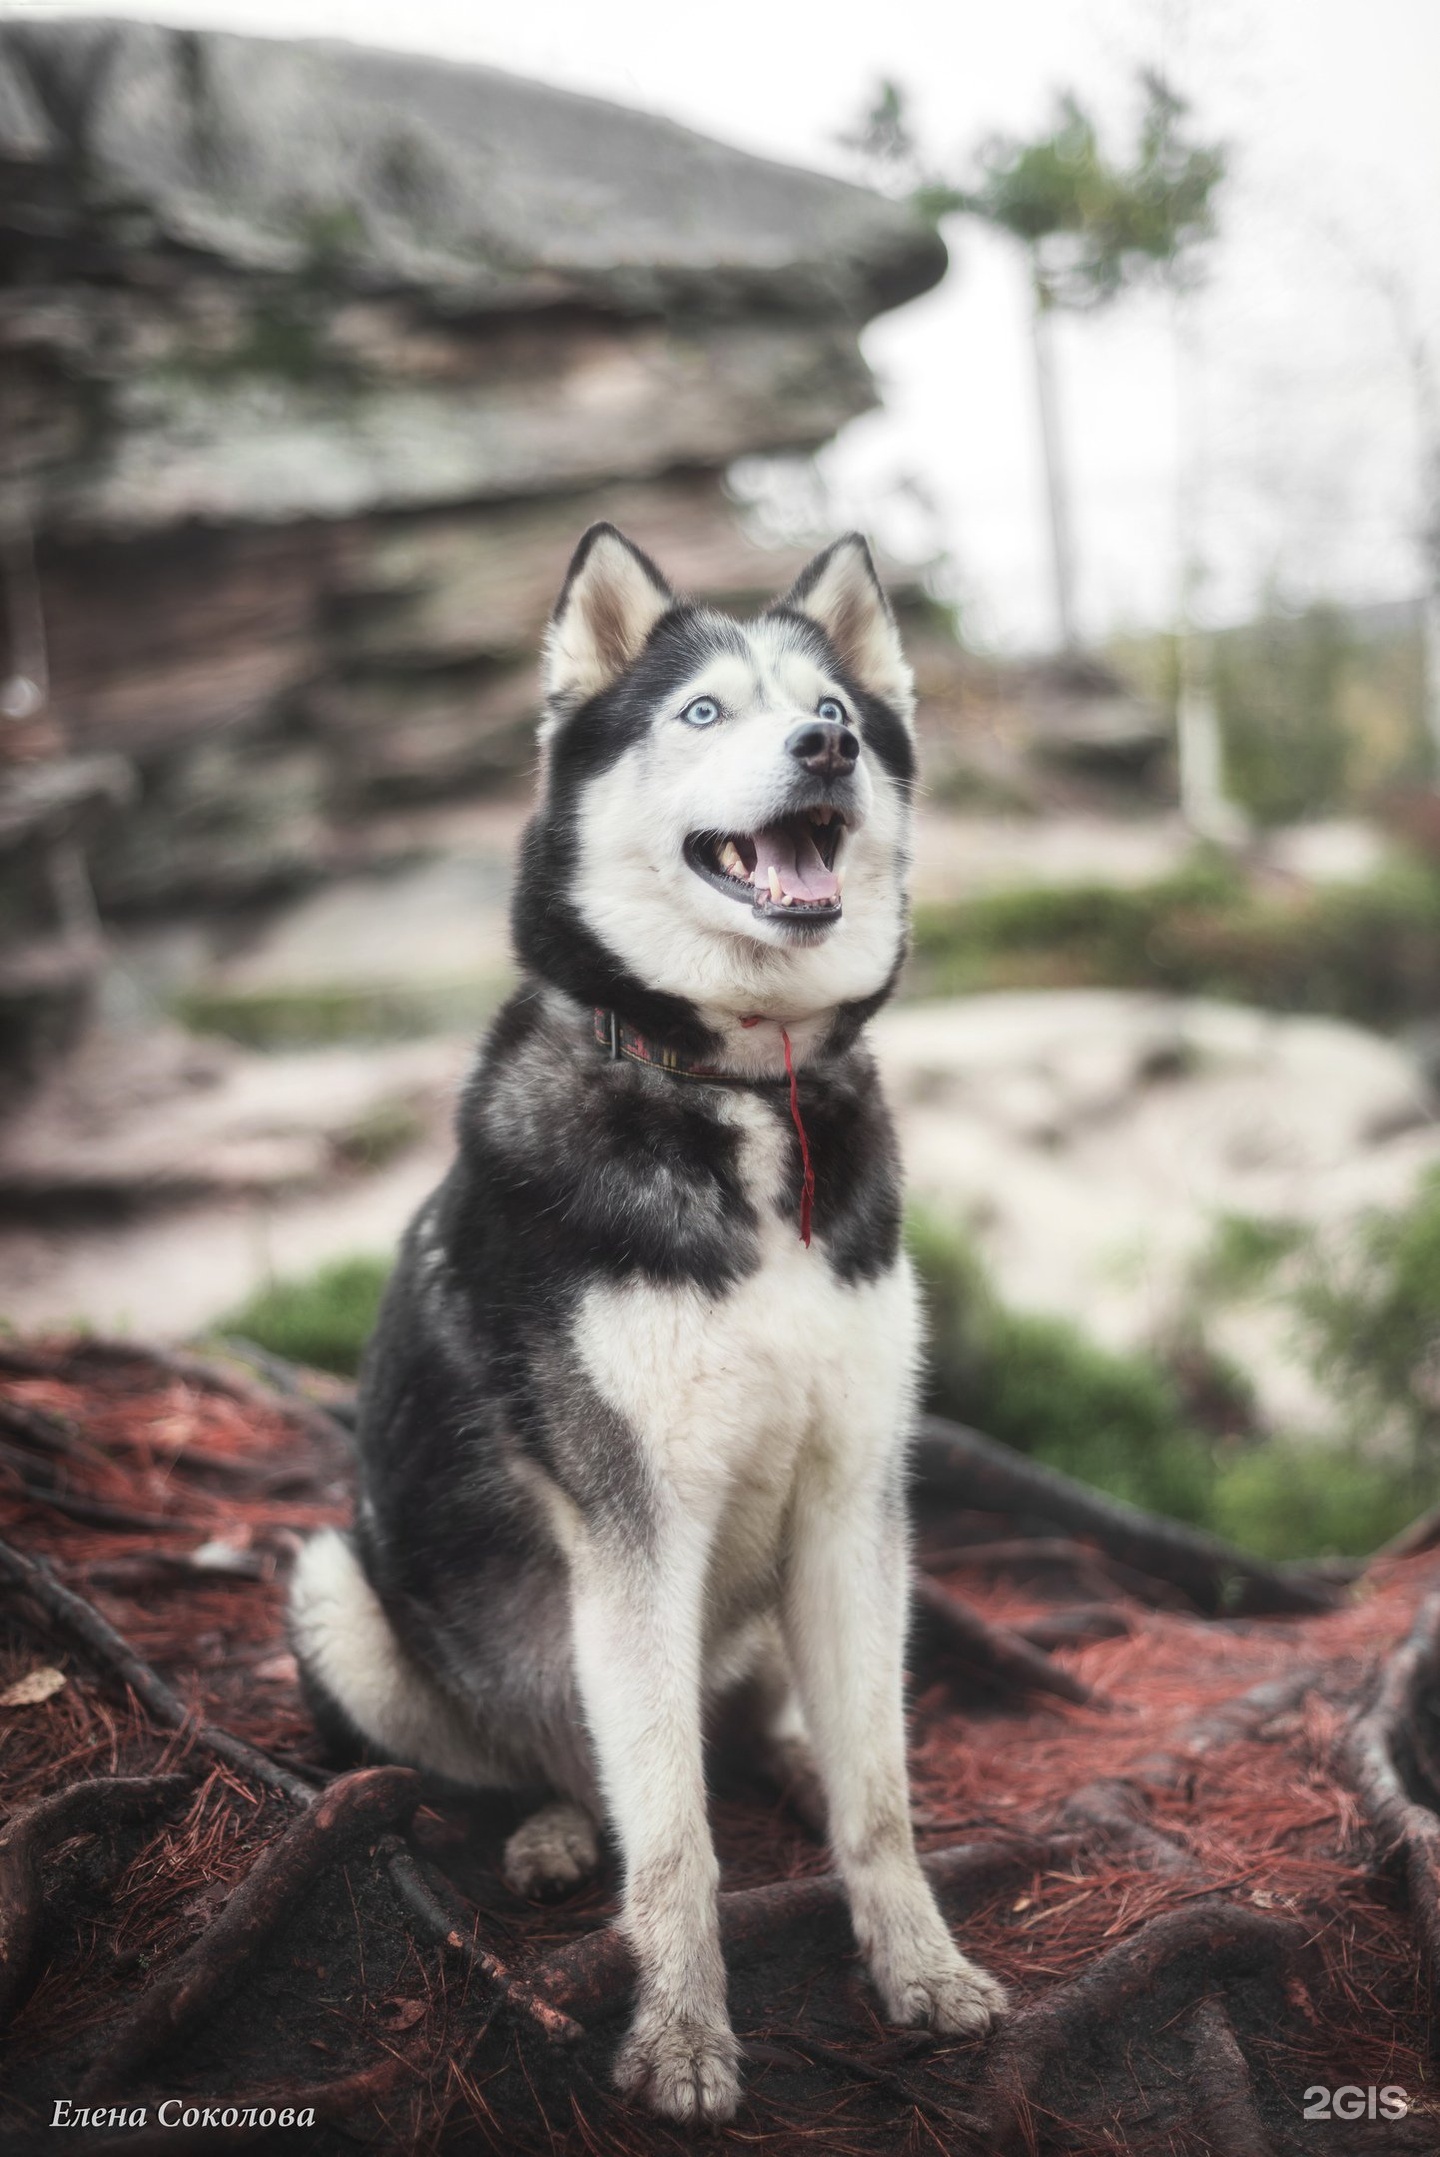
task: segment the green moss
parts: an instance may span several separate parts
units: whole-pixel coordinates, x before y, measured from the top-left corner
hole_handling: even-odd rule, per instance
[[[304,386],[322,383],[334,389],[359,382],[360,374],[352,357],[330,343],[324,316],[309,295],[277,295],[256,301],[231,343],[220,347],[176,348],[157,369],[183,382],[220,384],[248,377],[269,377]]]
[[[1179,874],[1131,889],[1095,884],[1025,888],[917,908],[910,990],[927,996],[1019,987],[1115,986],[1220,996],[1279,1010],[1331,1014],[1382,1027],[1430,1015],[1440,1000],[1440,869],[1400,859],[1363,884],[1321,887],[1279,896],[1255,889],[1236,865],[1202,854]]]
[[[329,1045],[341,1042],[382,1042],[447,1031],[471,1032],[496,1009],[505,985],[499,979],[479,978],[386,986],[321,986],[248,992],[201,988],[184,992],[171,1004],[173,1015],[193,1032],[219,1035],[255,1049],[276,1050]]]
[[[311,273],[323,279],[344,268],[364,246],[366,239],[365,221],[353,203],[337,203],[326,207],[312,206],[307,208],[300,222],[300,229],[307,248]]]
[[[361,1353],[375,1323],[381,1296],[393,1262],[387,1257],[357,1255],[332,1261],[303,1277],[274,1277],[242,1304],[217,1321],[216,1332],[245,1338],[285,1360],[350,1376],[358,1369]]]

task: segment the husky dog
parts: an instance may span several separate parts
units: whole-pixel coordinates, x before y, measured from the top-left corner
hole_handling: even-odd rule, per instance
[[[707,1711],[745,1686],[775,1765],[817,1778],[857,1937],[888,2018],[959,2034],[982,2033],[1005,2006],[1000,1986],[957,1951],[915,1858],[907,1795],[901,1676],[909,1591],[904,1473],[920,1334],[914,1283],[901,1247],[896,1145],[862,1030],[892,988],[903,953],[914,763],[911,678],[864,539],[851,534],[820,554],[771,610],[745,625],[679,599],[651,561],[611,526],[597,523],[578,545],[549,630],[540,801],[524,840],[512,915],[523,982],[494,1024],[461,1098],[456,1164],[409,1228],[365,1365],[358,1438],[360,1493],[355,1530],[310,1541],[293,1582],[293,1636],[321,1726],[461,1783],[548,1796],[505,1847],[505,1878],[522,1895],[561,1890],[595,1868],[602,1820],[618,1843],[639,1998],[615,2079],[674,2119],[728,2118],[738,2102],[737,2047],[728,2019],[701,1749]]]

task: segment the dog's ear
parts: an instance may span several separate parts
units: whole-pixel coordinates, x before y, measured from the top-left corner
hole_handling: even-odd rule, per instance
[[[864,535],[854,531],[833,543],[806,566],[777,607],[806,616],[821,627],[848,673],[860,687],[882,699],[908,722],[914,711],[913,678]]]
[[[573,709],[604,689],[636,661],[657,621],[675,604],[675,595],[652,561],[609,523],[599,522],[587,529],[573,555],[548,631],[545,658],[545,692],[552,703]]]

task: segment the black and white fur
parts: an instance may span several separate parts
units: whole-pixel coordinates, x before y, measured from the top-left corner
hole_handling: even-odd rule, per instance
[[[538,1790],[548,1800],[506,1846],[506,1877],[522,1893],[564,1886],[594,1868],[602,1820],[624,1859],[624,1920],[639,1968],[638,2003],[616,2079],[673,2118],[728,2118],[738,2101],[737,2048],[727,2015],[701,1757],[706,1708],[748,1686],[777,1762],[817,1773],[858,1939],[888,2018],[956,2033],[982,2032],[1005,2005],[998,1984],[957,1952],[917,1863],[908,1812],[901,1683],[909,1590],[904,1475],[921,1326],[903,1248],[895,1141],[862,1028],[892,987],[904,947],[913,760],[911,679],[864,540],[853,534],[820,555],[772,610],[745,625],[678,600],[652,563],[608,525],[581,540],[549,631],[541,800],[524,842],[512,919],[524,980],[493,1026],[462,1097],[456,1164],[409,1228],[365,1367],[359,1435],[360,1496],[355,1530],[309,1543],[293,1583],[293,1637],[321,1716],[394,1757],[475,1786]],[[788,907],[714,875],[716,835],[794,831],[798,817],[833,854],[844,901]],[[717,1085],[606,1057],[593,1037],[594,1006],[750,1085]],[[816,1176],[812,1247],[798,1235],[801,1160],[783,1082],[782,1026],[791,1038]]]

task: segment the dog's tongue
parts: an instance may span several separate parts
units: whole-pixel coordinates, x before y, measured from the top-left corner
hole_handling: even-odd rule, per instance
[[[817,903],[835,900],[841,891],[835,872],[825,865],[804,824],[773,826],[752,834],[757,856],[752,879],[758,891],[767,892],[771,889],[770,870],[776,870],[781,891],[794,901]]]

